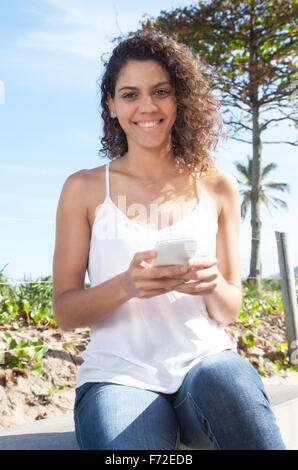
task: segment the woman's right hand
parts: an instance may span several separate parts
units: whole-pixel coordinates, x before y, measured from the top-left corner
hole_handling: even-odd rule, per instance
[[[148,298],[163,294],[172,290],[179,285],[183,284],[186,280],[181,277],[181,281],[178,276],[183,276],[188,270],[187,266],[180,265],[158,266],[151,266],[153,260],[157,255],[157,251],[153,251],[136,252],[128,269],[125,273],[126,286],[130,296],[130,298],[136,297],[141,298]]]

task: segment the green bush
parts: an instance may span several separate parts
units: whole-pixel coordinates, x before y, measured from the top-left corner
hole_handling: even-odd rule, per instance
[[[262,284],[262,287],[266,290],[281,290],[281,279],[279,278],[271,278],[267,279],[265,278],[261,280]]]

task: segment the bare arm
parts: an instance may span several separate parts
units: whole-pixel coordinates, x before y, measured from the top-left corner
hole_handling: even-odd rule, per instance
[[[53,315],[60,328],[67,330],[87,326],[102,318],[129,299],[129,295],[124,284],[124,272],[99,285],[88,289],[84,289],[84,282],[88,259],[91,233],[87,215],[87,198],[88,194],[86,176],[82,171],[70,175],[64,183],[58,205],[56,217],[56,233],[55,248],[53,260]]]
[[[65,330],[70,330],[76,328],[88,326],[106,316],[125,302],[130,299],[125,287],[124,272],[114,277],[97,286],[86,289],[70,290],[63,293],[56,302],[56,306],[54,316],[60,327]]]
[[[216,287],[212,294],[204,296],[206,305],[209,315],[221,325],[225,326],[234,321],[239,315],[242,303],[242,294],[241,271],[239,243],[240,213],[240,205],[238,184],[236,179],[231,175],[226,174],[221,183],[221,210],[218,222],[218,229],[216,243],[216,256],[218,263],[219,276]]]

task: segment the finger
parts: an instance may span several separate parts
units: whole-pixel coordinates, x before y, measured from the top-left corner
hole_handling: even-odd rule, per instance
[[[188,267],[181,265],[172,265],[170,266],[156,266],[151,267],[150,272],[150,277],[155,278],[164,278],[162,277],[171,278],[175,278],[175,276],[179,276],[188,272]]]
[[[216,265],[218,262],[217,258],[213,256],[207,255],[201,255],[201,256],[190,258],[192,257],[187,257],[187,265],[193,269],[204,269],[211,266]]]
[[[193,282],[191,283],[185,284],[178,286],[178,289],[180,289],[186,292],[188,292],[192,291],[197,290],[198,286],[201,283],[199,282]]]
[[[171,290],[175,287],[183,284],[185,282],[182,280],[177,280],[166,278],[162,279],[155,280],[147,279],[143,280],[142,285],[142,289],[148,290],[163,289],[167,290]]]
[[[154,250],[146,250],[148,251],[141,252],[137,252],[134,256],[132,262],[133,267],[138,267],[140,264],[145,265],[147,264],[146,261],[154,259],[157,255],[157,252]]]
[[[142,298],[149,298],[154,296],[161,295],[165,294],[167,291],[167,289],[163,289],[165,288],[161,289],[156,289],[148,291],[145,292],[142,296]]]
[[[201,295],[209,294],[209,293],[213,292],[217,284],[210,283],[204,282],[205,283],[199,282],[194,282],[196,283],[184,284],[181,286],[176,287],[174,290],[176,290],[179,292],[192,294]]]
[[[172,290],[178,286],[182,284],[180,283],[173,283],[173,279],[170,283],[168,279],[162,282],[152,281],[153,282],[145,281],[145,282],[143,286],[140,290],[141,293],[143,298],[146,297],[150,297],[154,295],[164,294]]]
[[[218,275],[218,269],[214,267],[202,269],[197,269],[195,266],[194,269],[189,271],[189,272],[184,275],[179,276],[175,276],[175,279],[183,279],[186,281],[192,280],[196,281],[207,282],[214,280]]]
[[[172,279],[181,280],[185,282],[192,279],[191,277],[193,274],[193,272],[189,271],[185,274],[177,274],[173,275]]]
[[[200,269],[195,270],[191,272],[191,279],[196,280],[202,282],[210,282],[214,280],[218,277],[218,272],[217,268],[213,267],[210,268]]]

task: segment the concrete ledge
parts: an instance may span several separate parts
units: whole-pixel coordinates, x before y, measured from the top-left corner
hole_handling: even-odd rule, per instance
[[[36,421],[34,421],[24,425],[9,427],[0,431],[0,450],[80,450],[75,436],[73,416],[72,412],[63,415]]]
[[[0,431],[0,450],[79,450],[75,435],[74,428],[73,413],[67,414],[29,423],[25,425],[9,427]],[[288,450],[298,450],[298,386],[292,385],[274,384],[265,386],[268,396],[283,438]],[[187,450],[188,448],[181,444],[180,450]],[[202,449],[208,450],[202,446]]]

